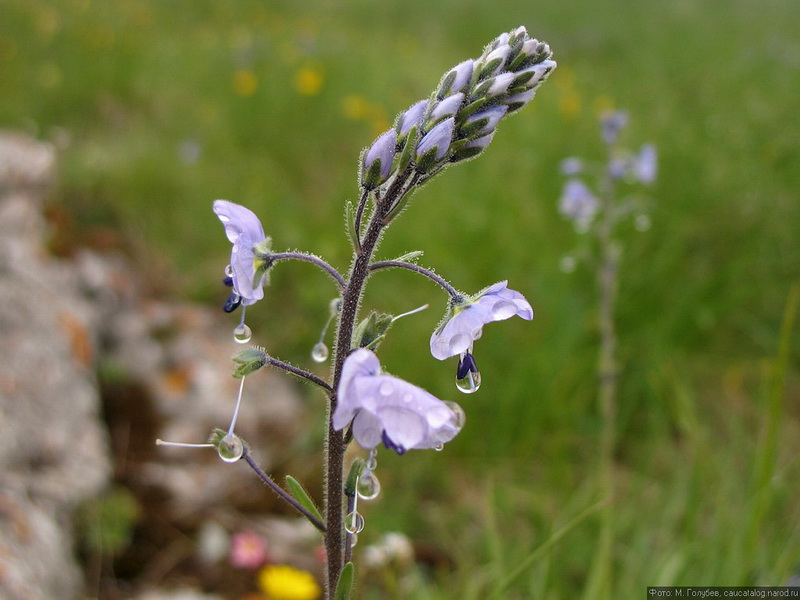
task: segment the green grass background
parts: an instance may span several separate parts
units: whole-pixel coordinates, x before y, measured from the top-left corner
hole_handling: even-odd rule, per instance
[[[358,153],[404,109],[427,95],[447,68],[478,53],[493,36],[522,24],[552,47],[559,67],[528,108],[504,123],[482,158],[453,168],[418,193],[381,245],[381,257],[424,249],[422,262],[470,293],[503,278],[527,296],[538,314],[532,324],[516,320],[488,326],[475,351],[485,382],[477,395],[458,397],[452,382],[455,365],[432,360],[426,345],[446,300],[428,281],[405,272],[375,274],[365,303],[396,314],[430,301],[433,309],[398,323],[380,352],[387,369],[465,407],[468,426],[443,453],[380,454],[383,497],[365,510],[368,525],[360,544],[367,544],[385,530],[400,530],[453,559],[453,566],[420,576],[410,591],[395,594],[390,576],[362,580],[361,598],[487,598],[506,580],[501,598],[576,598],[584,591],[597,547],[598,522],[591,514],[554,539],[553,535],[601,498],[596,457],[601,422],[595,405],[596,303],[593,275],[584,267],[569,276],[559,270],[559,259],[580,241],[558,214],[559,160],[570,155],[601,159],[596,117],[603,108],[625,108],[632,118],[625,136],[632,146],[654,141],[660,160],[649,232],[622,231],[625,246],[617,314],[621,362],[613,562],[609,577],[614,598],[643,597],[646,585],[780,584],[800,569],[800,502],[797,495],[800,401],[797,332],[784,327],[784,352],[779,360],[781,329],[793,285],[800,283],[800,5],[795,0],[423,1],[0,0],[0,126],[28,131],[61,144],[63,169],[53,202],[71,215],[74,230],[88,239],[110,229],[137,249],[133,257],[152,271],[153,287],[177,298],[218,305],[226,294],[218,283],[230,249],[211,210],[211,200],[226,197],[258,212],[277,249],[297,248],[317,253],[344,271],[350,259],[342,219],[344,200],[355,198]],[[274,354],[306,366],[334,290],[325,276],[300,263],[278,266],[265,300],[248,313],[256,338]]]

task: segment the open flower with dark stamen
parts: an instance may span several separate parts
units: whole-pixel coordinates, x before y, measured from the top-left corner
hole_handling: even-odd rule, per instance
[[[487,288],[472,298],[462,298],[456,305],[451,307],[451,312],[431,336],[430,345],[432,355],[439,360],[444,360],[450,357],[470,353],[473,342],[481,337],[483,326],[488,323],[507,319],[516,316],[529,320],[533,319],[534,314],[531,306],[521,293],[507,288],[507,281],[502,281]]]
[[[230,274],[232,287],[244,306],[250,305],[263,298],[263,289],[266,265],[263,260],[257,257],[256,250],[267,253],[270,240],[265,234],[259,218],[251,211],[240,205],[224,200],[215,200],[212,208],[224,226],[226,235],[232,246],[230,265]]]
[[[410,449],[423,449],[436,448],[453,439],[463,426],[463,413],[457,405],[440,400],[424,390],[399,378],[381,373],[379,360],[373,352],[364,348],[358,348],[345,359],[337,394],[338,403],[333,416],[333,426],[339,431],[352,422],[352,432],[355,439],[364,449],[373,449],[381,443],[400,454]]]

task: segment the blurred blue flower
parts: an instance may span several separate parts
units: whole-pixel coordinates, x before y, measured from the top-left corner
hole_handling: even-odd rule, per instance
[[[652,184],[655,180],[657,172],[657,151],[654,144],[646,144],[642,146],[634,164],[634,172],[637,179],[642,183],[648,185]]]
[[[463,425],[463,414],[457,404],[444,402],[422,389],[396,377],[381,374],[379,359],[373,352],[364,348],[359,348],[352,352],[345,360],[337,393],[338,404],[333,415],[333,425],[336,430],[343,430],[352,420],[352,432],[354,437],[364,449],[373,449],[381,443],[400,454],[410,449],[423,449],[436,448],[453,439]]]
[[[604,142],[609,145],[613,145],[617,140],[621,132],[626,126],[628,122],[628,114],[624,111],[612,111],[604,114],[600,119],[601,131],[601,135]]]
[[[527,320],[533,319],[534,313],[531,306],[521,293],[507,288],[507,281],[502,281],[487,288],[472,298],[462,298],[463,304],[453,307],[453,314],[447,316],[443,324],[436,329],[430,338],[430,347],[432,355],[439,360],[444,360],[450,357],[470,353],[474,341],[481,337],[483,325],[517,316]]]
[[[599,209],[599,200],[583,182],[577,179],[571,178],[565,184],[559,203],[559,210],[561,214],[572,221],[578,229],[585,229],[591,222]]]
[[[241,304],[245,306],[250,305],[263,298],[263,289],[266,264],[256,256],[255,251],[257,247],[262,251],[268,251],[269,238],[267,238],[257,216],[247,208],[225,200],[216,200],[213,204],[213,210],[223,224],[227,238],[233,244],[231,254],[229,275],[235,293],[241,300]]]

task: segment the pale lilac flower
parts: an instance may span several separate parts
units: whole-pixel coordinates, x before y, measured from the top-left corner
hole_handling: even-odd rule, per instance
[[[352,352],[345,360],[337,393],[338,404],[333,415],[333,427],[339,431],[352,422],[352,435],[364,449],[373,449],[381,443],[400,454],[410,449],[421,449],[436,448],[454,438],[462,426],[463,414],[457,406],[443,402],[424,390],[396,377],[381,374],[379,360],[373,352],[364,348],[359,348]]]
[[[488,65],[494,61],[498,61],[497,63],[488,74],[495,74],[502,71],[511,50],[510,46],[506,44],[496,48],[489,53],[484,60],[484,65]]]
[[[364,156],[363,173],[365,178],[370,179],[370,170],[377,161],[380,161],[376,181],[369,183],[376,185],[381,183],[387,179],[391,172],[392,163],[395,153],[395,148],[397,140],[397,133],[395,129],[391,129],[380,136],[379,136],[369,149]]]
[[[400,119],[398,126],[398,134],[400,138],[408,134],[414,125],[419,125],[421,119],[427,107],[429,101],[427,99],[417,102],[405,111]]]
[[[599,208],[599,200],[583,182],[577,179],[569,179],[566,183],[560,200],[559,209],[560,213],[565,217],[573,221],[578,228],[585,228],[592,221]]]
[[[255,569],[263,565],[268,560],[267,545],[263,538],[255,532],[249,530],[234,534],[231,539],[230,557],[229,557],[231,565],[237,568]]]
[[[513,112],[519,110],[532,100],[536,93],[536,89],[535,87],[509,96],[502,101],[508,108],[509,112]]]
[[[264,274],[258,270],[258,260],[254,252],[254,248],[265,243],[268,239],[257,216],[247,208],[225,200],[216,200],[213,204],[213,209],[224,226],[228,240],[233,244],[230,261],[232,285],[235,293],[241,301],[241,305],[250,305],[263,298]]]
[[[445,156],[450,147],[455,125],[454,117],[450,117],[436,125],[426,134],[421,139],[417,147],[417,157],[420,158],[430,151],[436,149],[434,160],[438,162]]]
[[[533,309],[523,295],[516,291],[507,288],[507,281],[502,281],[489,287],[474,297],[463,300],[464,305],[455,307],[454,312],[431,336],[430,345],[432,355],[441,361],[453,356],[471,354],[471,349],[474,341],[481,337],[483,325],[517,316],[529,321],[534,317]]]
[[[647,185],[652,184],[655,180],[657,172],[657,151],[655,145],[651,144],[646,144],[641,147],[638,157],[635,160],[634,167],[634,171],[637,178],[640,182]]]

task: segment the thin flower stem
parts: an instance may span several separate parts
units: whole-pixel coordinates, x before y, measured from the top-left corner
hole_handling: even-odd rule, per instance
[[[270,266],[274,263],[280,260],[286,260],[291,259],[303,261],[311,263],[319,267],[330,275],[338,284],[340,291],[346,287],[346,283],[343,277],[335,268],[320,258],[311,254],[299,252],[282,252],[280,253],[271,253],[264,256]]]
[[[291,374],[311,382],[324,389],[327,393],[331,393],[334,389],[325,381],[309,372],[272,357],[267,357],[267,364],[283,370]]]
[[[246,450],[243,457],[251,468],[257,475],[270,489],[304,516],[319,530],[324,533],[328,530],[325,525],[314,515],[304,507],[288,493],[281,488],[277,483],[262,470]]]
[[[385,268],[401,268],[416,272],[423,275],[436,283],[452,296],[450,297],[457,298],[461,296],[457,290],[451,286],[448,282],[432,271],[416,264],[400,261],[388,260],[386,261],[380,261],[373,263],[369,266],[369,271],[374,271]]]
[[[369,191],[365,189],[361,196],[354,221],[354,238],[356,245],[356,251],[359,255],[362,251],[361,234],[361,223],[367,200],[369,196]]]

